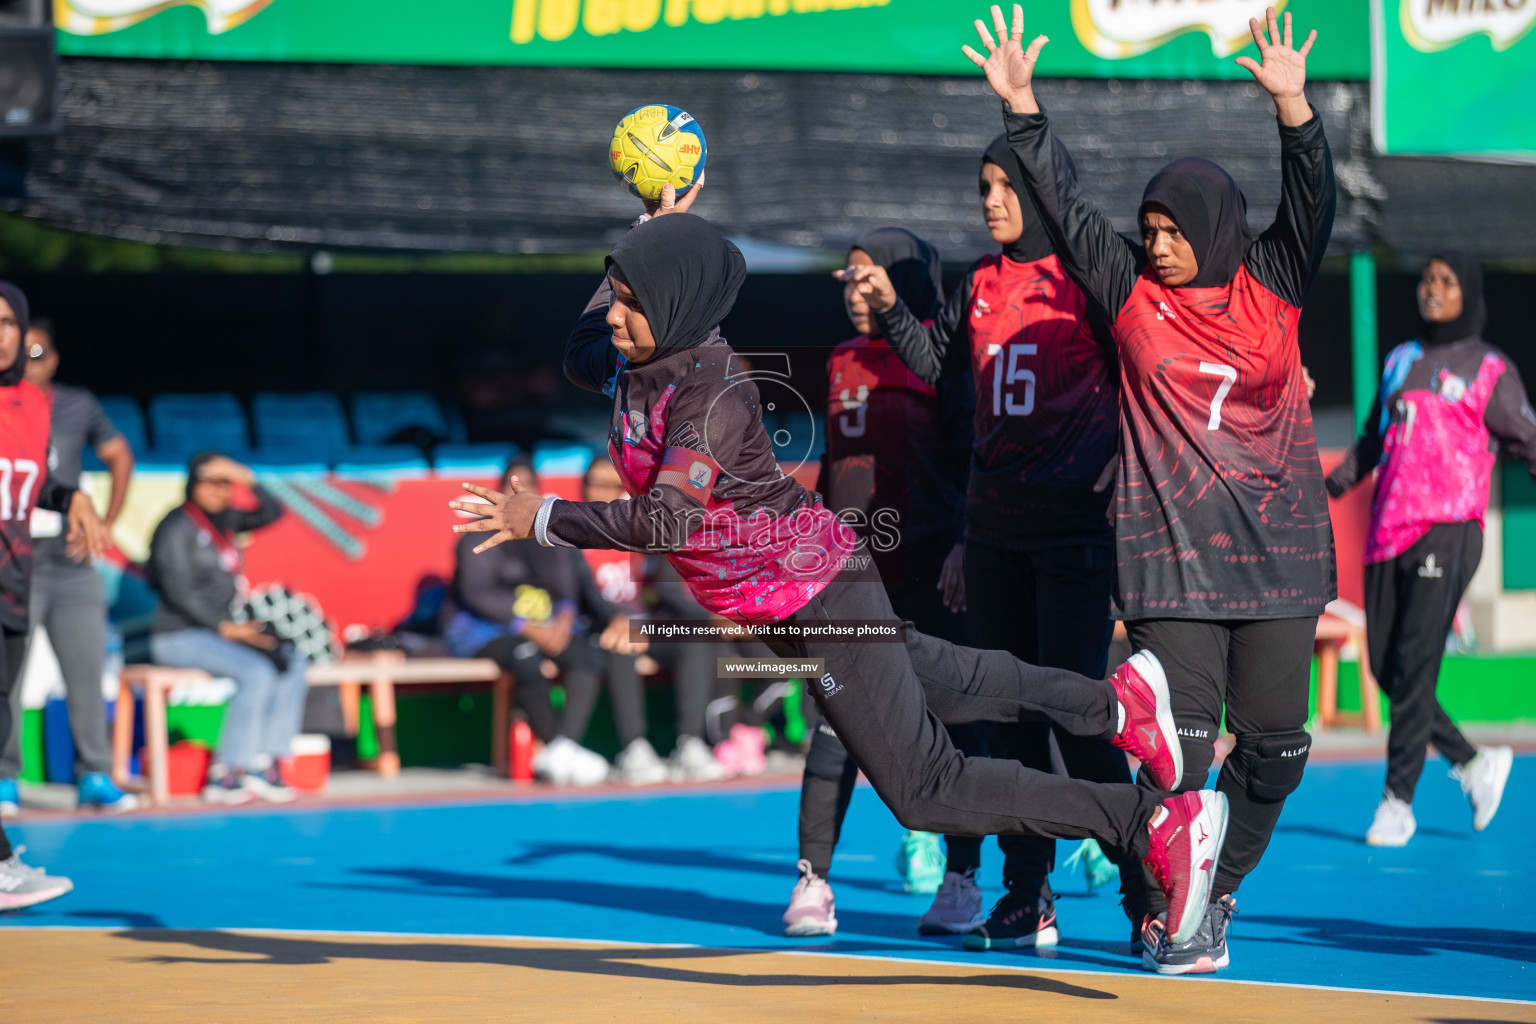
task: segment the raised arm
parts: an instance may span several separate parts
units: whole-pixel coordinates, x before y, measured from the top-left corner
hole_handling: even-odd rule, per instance
[[[1004,24],[1001,8],[994,5],[991,9],[999,43],[981,20],[975,22],[978,33],[989,54],[985,57],[967,45],[963,50],[986,74],[989,84],[1005,105],[1005,124],[1011,148],[1018,158],[1030,195],[1065,270],[1112,323],[1129,297],[1137,275],[1136,247],[1117,233],[1107,217],[1082,194],[1063,146],[1054,136],[1032,90],[1032,79],[1038,56],[1048,40],[1043,34],[1032,40],[1027,50],[1022,47],[1023,8],[1015,3],[1011,29]]]
[[[564,368],[567,378],[579,387],[592,392],[603,393],[607,384],[615,375],[619,354],[612,344],[612,330],[606,319],[612,300],[612,288],[606,276],[582,313],[568,338],[564,356]]]
[[[946,306],[942,308],[931,323],[921,322],[897,295],[884,268],[877,266],[858,266],[837,273],[841,280],[855,282],[867,301],[880,331],[892,348],[915,375],[932,386],[947,375],[964,372],[968,367],[968,354],[964,344],[951,344],[958,338],[964,339],[966,314],[970,304],[973,271],[968,270]]]
[[[1237,60],[1274,99],[1281,140],[1282,196],[1275,220],[1250,249],[1244,263],[1264,286],[1292,306],[1300,308],[1316,275],[1329,242],[1336,206],[1336,186],[1330,152],[1319,116],[1305,98],[1306,57],[1317,35],[1314,30],[1298,50],[1292,47],[1291,14],[1285,14],[1281,31],[1273,7],[1267,11],[1267,34],[1255,18],[1249,24],[1263,63],[1244,57]]]

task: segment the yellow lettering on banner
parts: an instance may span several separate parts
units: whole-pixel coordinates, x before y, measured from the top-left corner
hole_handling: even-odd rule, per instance
[[[570,36],[576,28],[579,12],[580,0],[541,0],[538,21],[538,33],[544,39],[552,42],[564,40]]]
[[[664,19],[669,26],[680,26],[686,23],[688,18],[689,0],[666,0]]]
[[[718,22],[726,16],[728,0],[693,0],[693,16],[696,21],[705,24],[713,24]]]
[[[768,10],[770,14],[777,16],[783,15],[787,13],[790,5],[788,0],[768,0]]]
[[[792,0],[792,6],[795,12],[800,13],[813,13],[823,11],[827,8],[827,0]]]
[[[582,21],[583,27],[587,33],[593,36],[599,36],[616,33],[621,29],[623,0],[585,0]]]
[[[660,17],[661,7],[661,0],[627,0],[624,25],[627,30],[634,32],[642,32],[651,29]]]
[[[738,20],[742,19],[761,18],[764,13],[764,0],[732,0],[730,18]]]
[[[512,20],[511,35],[512,41],[517,44],[526,44],[534,39],[535,27],[535,20],[538,0],[515,0]]]

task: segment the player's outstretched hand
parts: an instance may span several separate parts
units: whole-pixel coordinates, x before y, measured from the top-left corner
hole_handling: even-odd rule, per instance
[[[885,268],[878,265],[860,265],[833,272],[834,278],[845,283],[853,283],[859,293],[874,312],[884,312],[892,308],[898,299]]]
[[[963,46],[963,53],[984,71],[991,89],[1016,113],[1037,113],[1039,109],[1032,90],[1032,80],[1038,57],[1048,38],[1043,35],[1036,36],[1026,49],[1022,46],[1023,24],[1023,8],[1017,2],[1013,7],[1011,30],[1005,23],[1001,7],[993,4],[991,11],[997,39],[980,18],[974,22],[980,40],[987,50],[985,57],[970,46]]]
[[[448,504],[451,509],[478,515],[483,518],[472,522],[456,524],[453,528],[454,533],[491,532],[492,536],[473,549],[476,555],[510,540],[532,538],[534,534],[534,523],[543,498],[529,489],[514,476],[510,478],[512,493],[508,494],[466,482],[461,485],[465,491],[478,496],[486,501],[453,501]]]
[[[1293,48],[1292,17],[1288,11],[1283,18],[1283,33],[1274,8],[1270,7],[1266,10],[1267,32],[1257,19],[1250,19],[1250,30],[1261,55],[1261,63],[1245,55],[1236,59],[1273,98],[1282,122],[1292,127],[1302,124],[1311,118],[1310,108],[1303,95],[1306,78],[1306,58],[1317,36],[1316,30],[1312,30],[1299,50]]]
[[[694,203],[704,186],[707,175],[701,175],[696,183],[680,201],[676,196],[676,189],[670,182],[664,186],[660,200],[644,202],[646,214],[653,218],[671,213],[687,212]]]

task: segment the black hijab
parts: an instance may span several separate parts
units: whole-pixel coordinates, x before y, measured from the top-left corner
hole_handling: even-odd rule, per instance
[[[874,263],[884,268],[898,297],[920,321],[933,318],[940,301],[942,284],[940,255],[936,249],[911,232],[900,228],[881,228],[867,233],[851,247],[866,252]]]
[[[1040,219],[1027,187],[1017,159],[1009,145],[1007,134],[997,136],[982,156],[982,163],[993,162],[1005,171],[1018,198],[1024,228],[1019,238],[1003,247],[1004,256],[1017,262],[1030,262],[1050,256],[1054,250],[1048,233]]]
[[[1454,250],[1433,254],[1430,260],[1440,260],[1449,266],[1460,284],[1463,298],[1461,313],[1453,320],[1442,324],[1421,319],[1422,325],[1421,342],[1426,346],[1446,344],[1468,338],[1481,336],[1486,320],[1486,306],[1483,294],[1483,274],[1479,263],[1469,255]]]
[[[1198,264],[1196,276],[1182,287],[1210,287],[1228,284],[1234,277],[1253,240],[1246,219],[1246,200],[1236,184],[1223,168],[1208,160],[1190,157],[1176,160],[1164,167],[1147,184],[1138,213],[1138,222],[1150,204],[1158,204],[1166,210],[1190,244]]]
[[[705,342],[732,307],[745,277],[745,262],[740,250],[704,219],[684,212],[659,216],[631,230],[612,250],[605,263],[618,268],[640,301],[656,342],[658,357]]]
[[[20,288],[11,282],[0,280],[0,295],[10,306],[18,322],[20,337],[16,357],[12,365],[0,370],[0,386],[8,387],[18,385],[23,378],[28,360],[26,336],[30,325],[29,306],[25,295]]]

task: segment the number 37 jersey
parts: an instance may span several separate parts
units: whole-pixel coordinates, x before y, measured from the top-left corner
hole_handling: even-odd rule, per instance
[[[1301,374],[1297,332],[1300,310],[1267,289],[1243,264],[1228,285],[1204,288],[1165,288],[1148,274],[1139,275],[1115,322],[1123,378],[1122,459],[1116,513],[1121,598],[1126,618],[1272,618],[1316,616],[1336,594],[1331,526],[1311,416]]]
[[[12,630],[25,630],[28,622],[28,606],[33,559],[33,544],[29,529],[30,513],[44,495],[58,489],[48,481],[48,455],[51,413],[49,400],[37,386],[24,380],[15,386],[0,387],[0,625]]]

